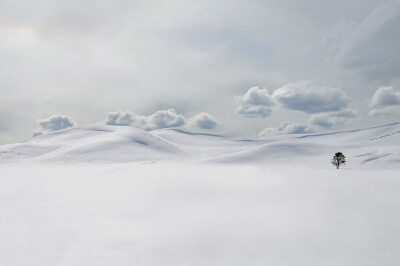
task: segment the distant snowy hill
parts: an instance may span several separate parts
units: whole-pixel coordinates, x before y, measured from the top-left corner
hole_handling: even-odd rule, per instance
[[[377,164],[400,163],[400,123],[394,123],[365,129],[320,134],[298,135],[283,135],[251,140],[234,140],[211,134],[191,133],[173,129],[161,129],[148,132],[137,128],[125,126],[87,125],[54,132],[35,137],[23,143],[12,144],[0,146],[0,162],[27,160],[32,161],[55,162],[101,163],[124,162],[153,162],[169,160],[182,160],[223,163],[275,163],[296,162],[300,164],[326,165],[330,158],[335,152],[340,151],[347,156],[349,165]]]
[[[123,162],[153,160],[158,160],[165,159],[171,156],[179,156],[182,151],[171,142],[140,129],[132,127],[87,125],[58,131],[35,137],[24,143],[1,146],[0,150],[3,160],[9,160],[28,159],[36,161],[88,162]]]

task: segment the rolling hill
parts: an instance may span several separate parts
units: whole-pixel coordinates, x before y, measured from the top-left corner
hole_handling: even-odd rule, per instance
[[[398,165],[400,158],[400,123],[394,123],[365,129],[318,134],[294,135],[284,135],[265,138],[246,140],[235,140],[212,134],[192,133],[174,129],[161,129],[148,132],[134,127],[122,126],[86,125],[58,131],[35,137],[23,143],[12,144],[0,146],[0,162],[14,161],[55,162],[98,163],[116,163],[156,161],[189,161],[223,163],[267,164],[272,163],[284,163],[288,162],[321,166],[328,163],[330,158],[335,152],[340,151],[347,156],[349,165],[389,164]]]

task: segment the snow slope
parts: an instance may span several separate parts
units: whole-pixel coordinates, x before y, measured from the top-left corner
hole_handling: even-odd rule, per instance
[[[264,139],[265,143],[255,147],[247,149],[234,153],[226,154],[215,159],[220,162],[250,163],[253,162],[266,164],[279,162],[284,163],[304,164],[318,168],[326,165],[335,152],[340,151],[346,155],[349,166],[354,167],[367,166],[371,165],[375,166],[379,164],[383,166],[399,167],[400,159],[400,123],[392,123],[394,124],[384,125],[366,129],[319,134],[295,135],[283,135]]]
[[[373,128],[324,134],[298,135],[285,135],[253,140],[236,140],[214,135],[190,133],[173,129],[165,129],[148,132],[129,127],[86,125],[39,136],[23,143],[0,146],[0,265],[13,266],[88,266],[175,265],[213,266],[226,265],[333,266],[400,265],[400,170],[400,122]],[[344,152],[349,163],[338,170],[330,165],[331,156],[338,151]]]

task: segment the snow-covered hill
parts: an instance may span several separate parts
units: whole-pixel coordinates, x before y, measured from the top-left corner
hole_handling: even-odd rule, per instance
[[[294,135],[284,135],[263,139],[267,143],[262,143],[256,147],[245,149],[239,152],[223,155],[215,160],[222,162],[249,163],[253,162],[266,164],[279,162],[283,163],[302,164],[317,168],[322,167],[327,164],[334,153],[338,151],[342,152],[346,155],[349,167],[362,167],[382,165],[393,167],[399,167],[400,157],[400,123],[394,123],[392,124],[379,126],[371,128],[349,131],[345,131],[320,134]]]
[[[126,162],[167,159],[171,156],[179,156],[183,152],[171,142],[140,129],[132,127],[104,126],[93,125],[88,125],[62,130],[39,136],[33,138],[24,143],[7,145],[0,147],[0,151],[3,160],[17,160],[22,159],[36,161],[79,162],[85,163],[90,162]]]
[[[90,125],[77,127],[59,131],[35,137],[24,143],[0,146],[0,162],[14,161],[71,162],[87,163],[91,162],[100,163],[178,161],[200,161],[204,162],[262,164],[296,162],[300,164],[315,165],[320,166],[329,163],[330,158],[335,152],[340,151],[346,155],[350,166],[369,164],[391,164],[398,165],[400,158],[400,123],[386,125],[365,129],[321,134],[299,135],[285,135],[253,140],[233,140],[220,136],[208,134],[196,134],[174,129],[164,129],[148,132],[133,127],[121,126]]]

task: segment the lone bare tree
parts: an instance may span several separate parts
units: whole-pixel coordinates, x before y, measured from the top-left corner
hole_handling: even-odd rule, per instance
[[[344,155],[340,152],[337,152],[333,157],[331,162],[338,170],[341,164],[345,164],[346,163],[346,159]]]

